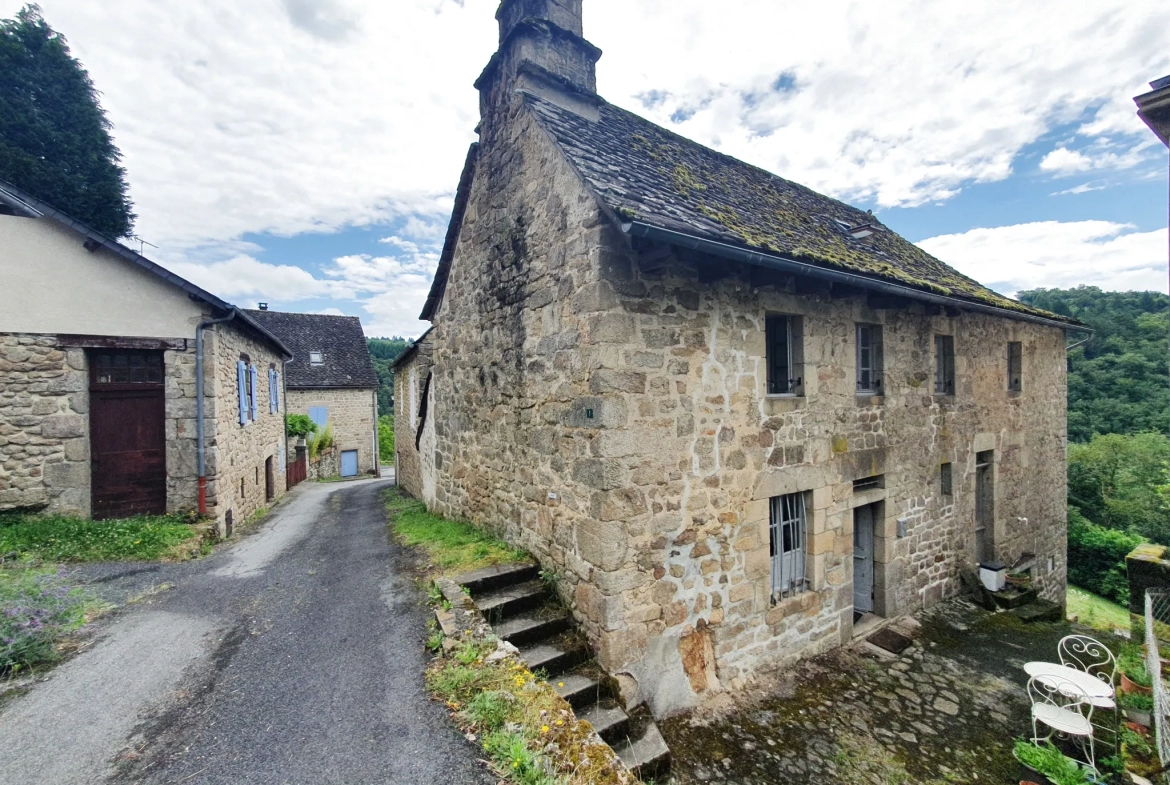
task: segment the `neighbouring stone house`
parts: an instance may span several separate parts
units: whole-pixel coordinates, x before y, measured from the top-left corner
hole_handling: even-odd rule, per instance
[[[410,413],[396,418],[402,484],[438,512],[497,527],[553,571],[604,666],[617,677],[628,700],[648,702],[657,715],[690,706],[712,691],[742,687],[751,675],[847,643],[861,614],[893,616],[922,609],[960,591],[960,572],[993,558],[1030,571],[1043,596],[1063,604],[1066,570],[1066,332],[1079,324],[998,295],[907,242],[867,213],[687,140],[597,97],[593,69],[600,52],[582,38],[581,0],[505,0],[499,8],[500,48],[476,83],[481,99],[480,139],[468,154],[438,270],[422,315],[434,328],[396,370],[397,398]]]
[[[293,358],[285,363],[285,384],[289,412],[308,415],[322,431],[331,426],[337,455],[337,470],[343,477],[378,473],[379,463],[377,432],[377,392],[379,383],[359,317],[278,312],[265,309],[247,311],[249,316],[279,338],[293,352]]]
[[[12,186],[0,182],[0,365],[0,510],[37,510],[102,519],[134,515],[202,511],[216,518],[222,532],[285,492],[284,403],[280,382],[288,348],[244,312]],[[203,407],[203,462],[200,458],[199,407]]]

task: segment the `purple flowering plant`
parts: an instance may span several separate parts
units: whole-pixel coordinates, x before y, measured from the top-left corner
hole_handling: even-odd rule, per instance
[[[89,598],[81,589],[71,586],[64,570],[39,569],[20,566],[0,566],[0,675],[9,675],[37,664],[54,660],[58,655],[56,644],[59,639],[84,625]]]

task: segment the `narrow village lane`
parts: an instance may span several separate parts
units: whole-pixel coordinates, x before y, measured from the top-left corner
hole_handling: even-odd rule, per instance
[[[177,587],[119,618],[96,647],[58,669],[48,681],[12,703],[0,717],[0,783],[179,783],[190,784],[359,783],[487,783],[493,781],[476,763],[477,750],[446,723],[443,709],[427,701],[422,682],[426,612],[410,575],[407,557],[388,535],[381,499],[384,480],[335,484],[307,484],[282,506],[261,532],[206,560],[175,581]]]

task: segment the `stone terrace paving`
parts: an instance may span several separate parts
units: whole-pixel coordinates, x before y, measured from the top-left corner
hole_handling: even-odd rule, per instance
[[[863,643],[812,659],[755,690],[756,697],[710,711],[710,707],[659,724],[674,756],[672,784],[681,785],[696,783],[873,783],[888,785],[1019,782],[1021,769],[1012,756],[1013,740],[1029,732],[1024,662],[1035,660],[1055,661],[1057,641],[1072,630],[1069,624],[1023,624],[1007,613],[990,614],[961,599],[947,602],[923,614],[913,644],[898,656],[879,657]]]

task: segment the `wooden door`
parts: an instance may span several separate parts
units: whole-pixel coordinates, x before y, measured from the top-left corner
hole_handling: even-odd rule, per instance
[[[866,505],[854,509],[854,611],[862,613],[873,612],[874,608],[874,505]]]
[[[266,501],[272,501],[275,497],[275,464],[276,458],[270,455],[265,462],[266,494]]]
[[[121,518],[136,515],[158,515],[166,512],[165,395],[161,352],[118,350],[90,351],[90,382],[91,499],[93,519]]]

